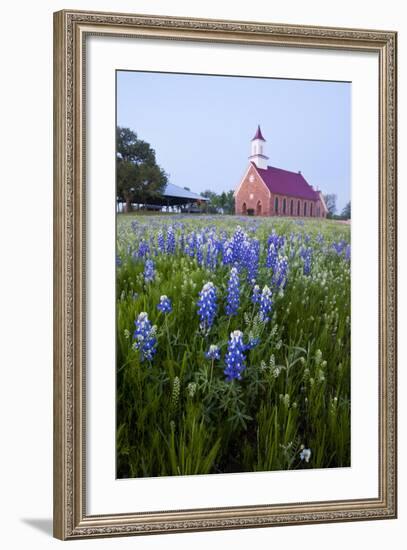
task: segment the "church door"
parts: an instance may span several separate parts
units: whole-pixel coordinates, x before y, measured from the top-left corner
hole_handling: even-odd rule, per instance
[[[262,205],[260,199],[257,203],[256,214],[257,216],[261,216],[262,214]]]

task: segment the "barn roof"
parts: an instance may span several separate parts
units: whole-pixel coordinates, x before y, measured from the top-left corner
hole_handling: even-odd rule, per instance
[[[182,199],[189,199],[192,201],[208,201],[209,199],[198,194],[187,190],[173,184],[167,183],[166,187],[163,193],[165,197],[179,198]]]
[[[253,164],[269,190],[273,193],[311,200],[318,200],[320,197],[318,192],[313,189],[304,178],[300,172],[293,172],[270,166],[265,169],[259,169],[254,163]]]

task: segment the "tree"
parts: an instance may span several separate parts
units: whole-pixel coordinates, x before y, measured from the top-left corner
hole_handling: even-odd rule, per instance
[[[128,128],[118,127],[116,136],[117,144],[117,195],[119,200],[123,200],[126,204],[126,211],[131,211],[131,206],[133,202],[145,203],[161,195],[168,180],[166,173],[156,164],[155,152],[148,143],[137,138],[137,134]]]
[[[224,212],[227,214],[234,214],[235,212],[235,203],[234,192],[235,191],[231,190],[226,193],[223,193],[222,196],[225,195],[224,204],[223,209],[224,207]]]
[[[335,214],[336,210],[336,201],[337,197],[336,194],[324,194],[323,197],[328,210],[328,215],[326,216],[330,218]]]
[[[207,190],[202,193],[203,197],[209,198],[210,202],[207,206],[207,211],[210,213],[219,213],[219,210],[221,210],[226,214],[234,214],[234,191],[223,192],[218,195],[217,193],[210,190]]]
[[[346,219],[350,219],[351,217],[351,201],[349,201],[345,206],[342,211],[341,216]]]

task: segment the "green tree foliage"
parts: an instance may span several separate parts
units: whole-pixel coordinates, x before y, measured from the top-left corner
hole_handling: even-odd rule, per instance
[[[323,197],[327,207],[328,211],[327,217],[330,218],[336,213],[336,208],[337,210],[336,203],[337,198],[336,194],[324,194]]]
[[[128,128],[118,127],[116,136],[117,144],[117,193],[118,199],[126,203],[126,211],[130,211],[132,203],[136,202],[143,203],[148,202],[161,195],[168,180],[167,176],[163,169],[156,163],[155,152],[148,143],[142,140],[138,139],[137,134]]]
[[[210,203],[206,206],[209,213],[215,213],[234,214],[235,205],[234,194],[232,190],[227,192],[223,192],[219,194],[210,190],[207,190],[202,193],[202,195],[210,199]]]
[[[350,219],[351,217],[351,202],[349,201],[345,206],[342,211],[341,216],[346,219]]]

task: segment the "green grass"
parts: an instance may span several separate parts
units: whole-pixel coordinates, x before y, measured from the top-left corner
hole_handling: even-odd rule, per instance
[[[121,262],[117,272],[117,476],[124,477],[201,474],[350,466],[350,262],[332,249],[332,242],[350,241],[350,227],[332,222],[312,220],[299,224],[289,219],[244,218],[213,216],[129,216],[118,216],[117,249]],[[288,281],[284,291],[275,292],[272,319],[267,323],[261,323],[251,299],[251,288],[242,269],[240,276],[241,290],[238,314],[230,318],[225,314],[225,306],[230,266],[219,265],[214,271],[198,265],[197,259],[189,257],[180,247],[181,234],[188,235],[191,231],[231,235],[240,224],[250,237],[260,239],[261,251],[257,283],[262,287],[270,284],[272,272],[265,265],[268,237],[273,230],[287,239],[284,251],[289,260]],[[235,329],[258,336],[261,342],[248,353],[242,380],[225,381],[224,358],[230,333]],[[175,228],[177,247],[175,254],[150,255],[155,264],[156,278],[146,285],[143,278],[144,258],[133,257],[142,239],[156,243],[159,229],[165,230],[170,224]],[[134,321],[142,311],[147,312],[151,323],[157,326],[157,351],[152,362],[144,361],[133,345]],[[208,280],[218,288],[219,308],[213,327],[207,336],[200,331],[197,304],[199,291]],[[313,250],[311,274],[304,275],[300,249],[306,235]],[[161,295],[167,295],[172,301],[173,311],[166,316],[156,309]],[[219,345],[222,353],[221,360],[212,362],[204,357],[211,343]],[[308,463],[299,458],[303,447],[311,449],[311,458]]]

